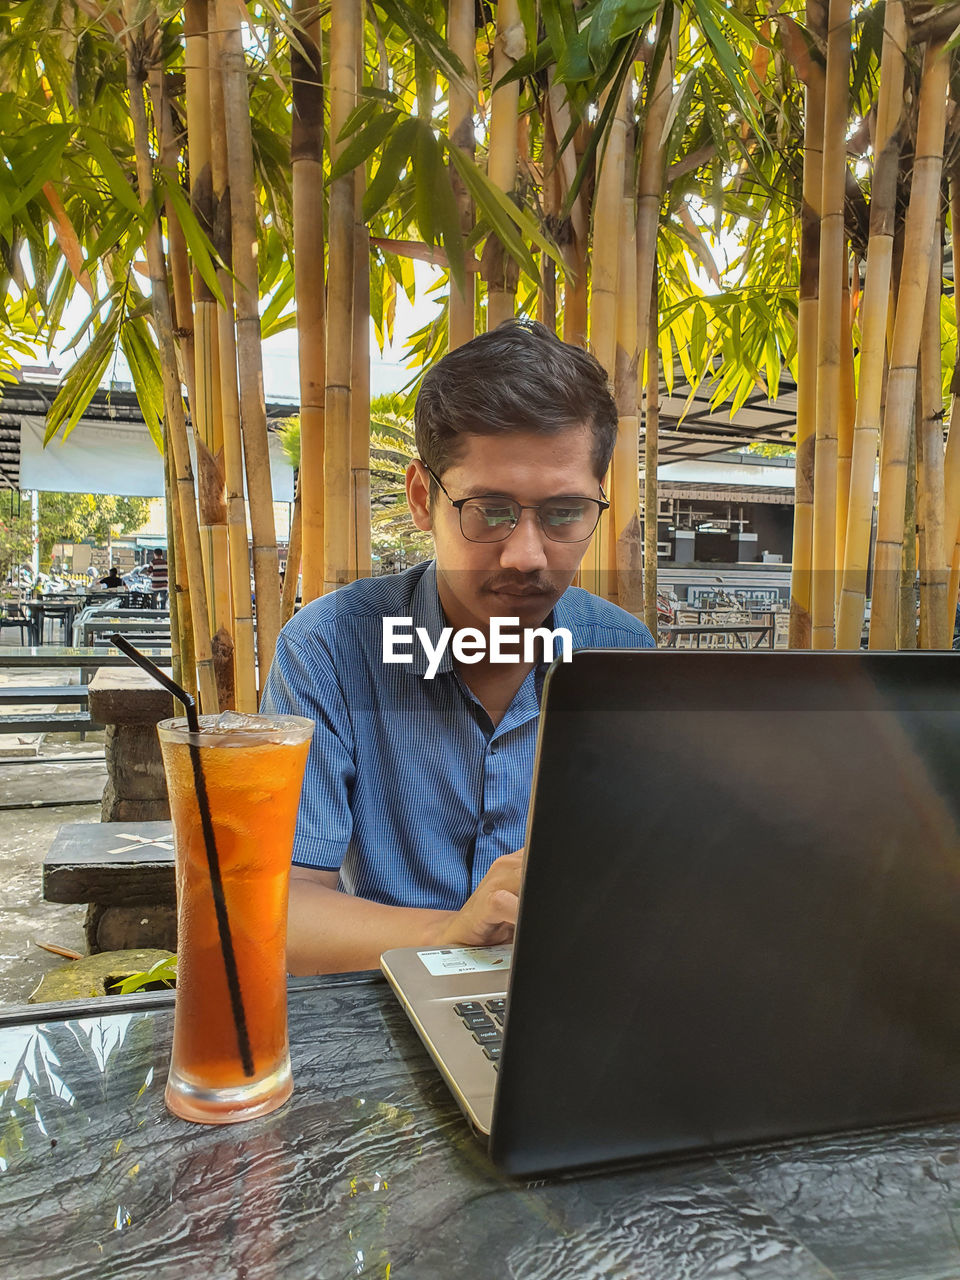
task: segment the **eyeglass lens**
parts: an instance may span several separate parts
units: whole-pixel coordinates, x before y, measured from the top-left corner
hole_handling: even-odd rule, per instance
[[[575,542],[584,540],[592,534],[599,520],[600,504],[592,499],[557,498],[547,501],[537,508],[538,519],[546,537],[559,542]],[[508,500],[478,498],[468,500],[461,508],[461,529],[464,537],[475,542],[493,542],[507,538],[520,520],[522,509],[519,503]]]

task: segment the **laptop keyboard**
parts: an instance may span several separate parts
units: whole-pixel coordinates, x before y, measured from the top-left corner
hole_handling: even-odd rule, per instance
[[[460,1001],[454,1005],[454,1012],[496,1069],[501,1050],[503,1025],[505,1016],[505,997],[496,997],[484,1001],[472,1000]]]

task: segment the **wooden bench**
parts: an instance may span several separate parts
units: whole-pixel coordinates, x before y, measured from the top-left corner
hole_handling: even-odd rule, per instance
[[[78,732],[82,733],[103,729],[104,726],[93,721],[88,711],[58,711],[15,713],[0,716],[0,733],[9,734],[24,734]]]
[[[85,684],[61,685],[47,686],[0,686],[0,705],[20,705],[75,703],[86,706],[88,699],[88,689]]]
[[[89,951],[122,950],[135,945],[176,949],[174,854],[171,823],[167,821],[71,823],[60,827],[42,863],[43,898],[54,903],[88,903],[85,931]]]
[[[20,686],[0,686],[0,706],[42,707],[46,705],[77,704],[76,710],[35,710],[0,714],[0,733],[13,733],[86,732],[105,727],[92,719],[87,707],[89,695],[87,685]]]
[[[85,684],[97,669],[103,667],[123,667],[135,669],[129,657],[116,648],[82,647],[48,645],[44,646],[0,646],[0,668],[41,670],[55,668],[80,669],[81,683]],[[143,652],[161,667],[169,666],[171,648],[167,645],[143,647]]]

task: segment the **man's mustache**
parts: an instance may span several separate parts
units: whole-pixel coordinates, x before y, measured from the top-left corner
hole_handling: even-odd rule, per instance
[[[501,576],[487,580],[483,583],[482,590],[488,592],[496,592],[507,591],[528,594],[556,594],[555,584],[549,579],[537,574],[529,575],[513,575]]]

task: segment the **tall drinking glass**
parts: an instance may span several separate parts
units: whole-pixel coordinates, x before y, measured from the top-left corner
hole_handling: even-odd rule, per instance
[[[167,720],[158,725],[174,834],[178,912],[178,957],[173,1050],[165,1096],[167,1108],[184,1119],[206,1123],[232,1123],[268,1113],[284,1103],[292,1092],[287,1026],[285,949],[289,873],[296,816],[313,722],[300,717],[226,714],[200,717],[200,733],[190,733],[185,719]]]

